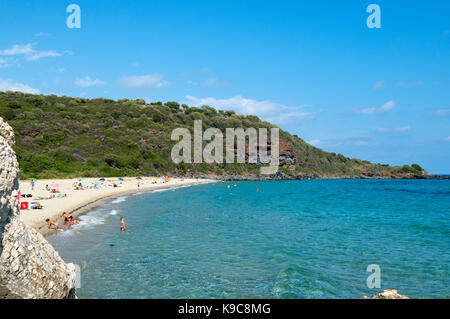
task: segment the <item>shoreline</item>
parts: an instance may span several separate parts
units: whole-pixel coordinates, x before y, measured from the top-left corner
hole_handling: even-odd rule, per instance
[[[49,229],[44,219],[48,218],[62,225],[63,225],[62,213],[65,212],[71,215],[76,219],[81,216],[106,203],[108,199],[139,193],[149,193],[155,190],[175,187],[176,188],[184,186],[206,184],[218,181],[212,179],[176,178],[167,182],[149,183],[154,181],[145,177],[139,180],[135,178],[125,178],[120,187],[116,188],[95,189],[66,191],[68,186],[79,181],[75,179],[63,180],[35,180],[36,186],[41,186],[57,182],[66,189],[61,191],[61,193],[68,194],[68,198],[61,198],[38,200],[25,198],[21,198],[21,202],[27,201],[38,202],[45,207],[41,210],[28,209],[30,210],[20,210],[20,219],[23,223],[37,231],[45,237],[47,237],[55,234],[54,228]],[[42,189],[37,189],[31,191],[30,181],[20,181],[20,188],[21,194],[34,193],[43,193]],[[82,183],[91,183],[99,179],[85,178]],[[138,189],[136,185],[138,181],[143,185]]]

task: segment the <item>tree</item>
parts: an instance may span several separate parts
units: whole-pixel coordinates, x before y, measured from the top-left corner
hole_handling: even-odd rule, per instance
[[[166,102],[165,105],[166,106],[173,110],[179,110],[180,106],[180,104],[176,102]]]

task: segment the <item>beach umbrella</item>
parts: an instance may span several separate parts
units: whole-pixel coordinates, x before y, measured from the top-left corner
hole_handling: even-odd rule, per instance
[[[118,178],[118,180],[123,181],[125,180],[122,178]]]
[[[141,180],[143,178],[139,176],[139,177],[136,178],[139,180]]]
[[[100,181],[105,181],[105,178],[101,178],[101,179],[98,180]]]
[[[61,186],[57,183],[53,183],[49,185],[51,186],[49,187],[53,187],[58,188]]]

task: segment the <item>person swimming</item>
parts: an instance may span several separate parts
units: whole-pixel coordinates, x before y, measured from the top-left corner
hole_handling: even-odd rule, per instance
[[[122,217],[120,218],[121,224],[121,228],[120,226],[121,232],[123,232],[125,231],[125,226],[124,217]]]

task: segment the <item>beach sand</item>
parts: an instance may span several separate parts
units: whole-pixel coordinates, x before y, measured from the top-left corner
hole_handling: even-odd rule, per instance
[[[20,218],[22,222],[38,231],[45,236],[56,233],[53,229],[48,229],[48,224],[44,221],[48,218],[61,224],[63,223],[62,213],[65,212],[74,216],[74,218],[102,204],[102,200],[113,197],[118,197],[127,194],[154,190],[157,189],[204,183],[213,182],[213,180],[199,179],[188,179],[174,178],[167,182],[162,178],[143,177],[142,179],[132,178],[126,178],[121,182],[116,178],[107,178],[104,182],[99,180],[99,178],[85,178],[81,179],[82,185],[90,188],[82,190],[75,190],[74,185],[78,185],[80,179],[52,180],[35,180],[34,192],[32,189],[30,180],[20,181],[20,190],[21,194],[32,194],[33,196],[29,198],[21,198],[21,202],[37,202],[45,208],[41,209],[29,209],[20,211]],[[47,184],[51,189],[55,188],[60,192],[53,194],[45,188]],[[48,199],[36,199],[42,197],[46,198],[54,194],[56,198]],[[93,182],[97,183],[102,187],[99,189],[95,188]],[[67,197],[58,198],[66,193]],[[60,187],[51,187],[56,184]],[[137,185],[140,182],[140,190]],[[114,183],[119,187],[113,187]]]

